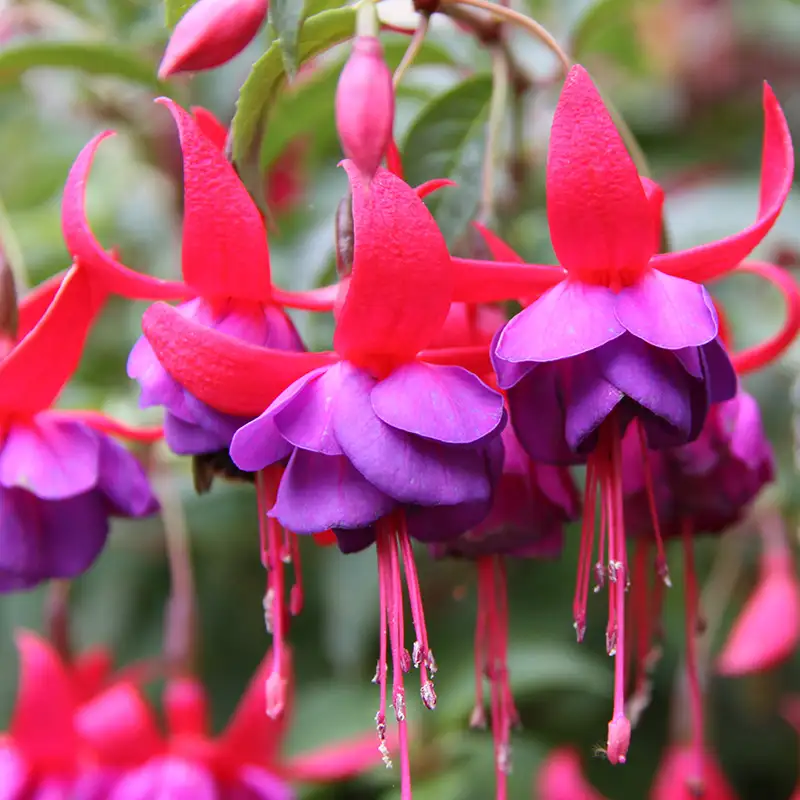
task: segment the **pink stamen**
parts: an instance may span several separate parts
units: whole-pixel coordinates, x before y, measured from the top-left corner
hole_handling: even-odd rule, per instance
[[[487,612],[489,605],[489,601],[486,591],[485,569],[486,559],[482,558],[477,561],[478,576],[477,581],[477,612],[474,645],[475,699],[475,703],[470,720],[470,728],[484,728],[486,724],[484,689],[484,676],[488,670],[487,652],[488,648],[488,625]]]
[[[584,640],[586,629],[588,590],[593,553],[595,529],[594,520],[596,506],[597,484],[597,473],[591,462],[587,469],[587,477],[585,494],[584,515],[582,525],[578,571],[578,575],[573,605],[574,626],[578,643]]]
[[[380,639],[379,646],[379,658],[373,683],[377,683],[380,688],[380,701],[379,710],[376,716],[376,724],[379,744],[378,748],[386,767],[391,769],[392,763],[386,741],[386,702],[387,680],[388,634],[388,621],[389,593],[391,585],[390,558],[386,558],[384,537],[378,524],[378,532],[376,536],[376,547],[378,562],[379,586]]]
[[[294,569],[294,583],[290,589],[289,606],[291,616],[298,616],[301,612],[304,606],[304,594],[302,576],[302,567],[299,543],[299,537],[294,534],[289,534],[291,554],[291,559]]]
[[[665,553],[663,538],[661,534],[652,473],[645,435],[644,427],[637,421],[636,425],[641,447],[645,485],[656,545],[656,572],[667,587],[672,585]]]

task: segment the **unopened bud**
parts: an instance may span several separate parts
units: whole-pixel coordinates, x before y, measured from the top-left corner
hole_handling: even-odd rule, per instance
[[[350,158],[367,181],[371,180],[385,154],[391,138],[394,119],[394,92],[391,72],[384,59],[381,41],[376,36],[357,36],[353,43],[352,52],[341,74],[337,88],[335,105],[337,130],[345,155]]]
[[[186,13],[177,24],[169,41],[157,74],[162,80],[177,73],[198,71],[218,67],[238,55],[252,40],[265,20],[268,8],[268,0],[199,0]]]
[[[13,344],[16,340],[18,332],[18,308],[15,282],[13,273],[7,260],[0,250],[0,342],[8,341],[9,345]]]

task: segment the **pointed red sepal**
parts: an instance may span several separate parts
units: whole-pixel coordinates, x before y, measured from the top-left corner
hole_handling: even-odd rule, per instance
[[[200,106],[191,106],[191,111],[197,125],[201,131],[220,151],[224,151],[227,143],[228,132],[226,128],[217,118],[212,112]]]
[[[151,443],[159,441],[163,438],[164,432],[162,426],[151,426],[141,427],[131,426],[123,422],[110,417],[100,412],[88,410],[61,409],[51,412],[53,416],[67,419],[71,419],[83,422],[95,430],[128,440],[144,443]]]
[[[418,355],[419,360],[431,364],[460,366],[477,375],[485,375],[492,372],[492,368],[488,345],[443,348],[421,351]]]
[[[39,321],[45,313],[56,295],[67,273],[65,271],[52,276],[36,286],[22,299],[19,305],[18,332],[17,336],[19,340],[23,339]]]
[[[182,270],[185,281],[204,297],[230,297],[267,302],[271,297],[270,268],[266,229],[259,211],[233,168],[216,145],[204,135],[196,120],[179,106],[166,97],[158,101],[169,109],[178,127],[183,157],[184,201],[184,218],[182,248]]]
[[[472,223],[481,235],[489,250],[492,256],[496,261],[524,263],[524,259],[500,237],[480,222],[476,221]]]
[[[286,760],[279,768],[279,774],[292,781],[324,783],[345,780],[366,772],[381,763],[381,755],[376,745],[376,734],[373,730],[353,739],[321,748],[313,752],[298,755]],[[397,733],[393,728],[386,732],[386,747],[391,751],[397,747],[398,741]]]
[[[79,703],[84,703],[98,694],[108,683],[111,676],[113,665],[113,657],[110,651],[100,646],[87,649],[74,658],[71,668],[72,682]]]
[[[742,231],[725,239],[682,251],[657,255],[651,261],[651,266],[668,274],[701,282],[709,280],[734,268],[753,251],[773,226],[791,189],[794,169],[794,157],[791,136],[785,116],[770,86],[765,83],[763,98],[765,119],[759,211],[755,223]]]
[[[87,272],[81,268],[73,267],[64,280],[55,298],[40,321],[0,364],[0,409],[7,412],[35,413],[50,407],[78,365],[89,330],[106,297],[105,293],[94,287]]]
[[[93,138],[80,152],[71,169],[66,182],[62,203],[62,230],[67,247],[74,260],[90,271],[94,281],[111,293],[131,299],[177,299],[191,296],[194,292],[182,283],[163,280],[131,270],[123,265],[103,249],[96,239],[88,224],[85,207],[85,192],[91,167],[99,144],[114,133],[107,130]]]
[[[341,355],[357,363],[369,362],[373,358],[386,358],[399,361],[408,360],[433,339],[446,318],[452,297],[453,279],[451,260],[444,238],[431,214],[412,188],[385,169],[379,169],[368,187],[364,185],[357,169],[351,162],[345,160],[344,165],[350,180],[353,198],[354,256],[349,288],[340,311],[334,336],[334,346]]]
[[[273,301],[277,304],[289,308],[312,311],[329,312],[333,310],[337,301],[340,289],[339,283],[311,290],[294,292],[273,287]]]
[[[73,718],[76,711],[76,700],[68,671],[53,648],[36,634],[28,631],[19,631],[15,638],[20,657],[20,683],[17,700],[10,727],[10,733],[16,745],[25,755],[27,762],[50,767],[70,767],[77,754],[77,738],[74,727]]]
[[[419,185],[415,189],[417,196],[421,199],[423,199],[443,188],[457,186],[457,185],[453,180],[439,178],[430,180]]]
[[[125,767],[135,766],[159,753],[165,747],[152,711],[137,688],[130,683],[116,683],[88,703],[82,706],[75,716],[75,727],[82,741],[88,744],[104,766]]]
[[[665,193],[663,188],[656,182],[644,176],[639,176],[650,208],[650,212],[653,234],[653,252],[656,253],[661,249],[663,224],[663,209],[665,198]]]
[[[786,315],[783,327],[773,336],[765,341],[732,355],[731,360],[737,372],[741,375],[760,369],[780,357],[795,340],[800,329],[800,290],[794,277],[784,269],[766,262],[748,261],[739,265],[735,271],[740,272],[748,272],[758,275],[774,285],[782,293],[786,307]]]
[[[316,545],[323,547],[329,547],[337,544],[337,538],[331,529],[323,532],[311,535]]]
[[[294,688],[291,654],[288,647],[284,647],[281,673],[287,677],[285,689],[285,711],[275,720],[266,713],[265,689],[268,676],[273,670],[273,652],[267,653],[240,700],[228,724],[218,740],[219,747],[231,755],[239,763],[248,763],[271,767],[278,762],[281,747],[285,737],[293,706]]]
[[[200,324],[181,315],[175,308],[163,303],[156,303],[145,311],[143,318],[143,331],[161,364],[174,379],[199,399],[219,411],[240,416],[254,416],[260,414],[288,385],[311,370],[334,363],[338,360],[337,354],[331,352],[311,353],[274,350],[255,346]]]
[[[400,179],[404,181],[404,172],[400,153],[394,137],[391,136],[385,156],[387,169]]]
[[[500,302],[513,299],[537,297],[566,278],[566,272],[561,267],[550,265],[537,265],[506,261],[502,262],[460,258],[452,258],[455,271],[454,301],[477,303]]]

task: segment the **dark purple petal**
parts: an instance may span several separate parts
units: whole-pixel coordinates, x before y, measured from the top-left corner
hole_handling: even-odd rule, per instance
[[[293,453],[279,485],[275,506],[269,513],[288,529],[298,534],[318,533],[333,528],[359,528],[369,524],[388,514],[396,506],[396,502],[367,481],[344,456],[329,456],[297,449]]]
[[[504,409],[503,397],[466,369],[455,366],[434,366],[417,362],[413,362],[399,367],[373,388],[370,397],[374,412],[383,422],[399,430],[439,442],[455,444],[469,444],[481,440],[496,430],[501,423]]]
[[[709,397],[709,403],[714,404],[729,400],[735,396],[738,388],[738,380],[735,370],[725,349],[720,341],[717,339],[700,348],[704,366],[705,379]]]
[[[0,488],[0,592],[29,588],[42,581],[55,578],[74,578],[86,570],[98,556],[104,545],[108,534],[108,508],[104,495],[98,491],[91,491],[79,496],[58,501],[45,501],[25,490]]]
[[[372,484],[399,502],[423,505],[454,505],[464,502],[480,502],[490,496],[490,486],[485,474],[484,459],[481,449],[441,444],[405,433],[387,425],[379,419],[372,408],[370,394],[374,381],[368,375],[342,363],[342,388],[334,403],[333,415],[334,431],[341,448],[356,469]]]
[[[535,370],[507,392],[507,396],[513,429],[520,443],[531,458],[545,463],[567,465],[581,462],[584,458],[570,450],[565,438],[566,417],[557,381],[561,363],[538,365]]]
[[[292,447],[283,437],[277,429],[274,419],[275,415],[289,405],[308,383],[318,380],[329,369],[325,367],[308,373],[285,389],[261,415],[242,427],[235,433],[230,446],[230,455],[235,464],[242,470],[253,472],[284,459],[291,453]]]
[[[98,434],[100,441],[100,470],[98,488],[103,493],[110,504],[114,514],[125,517],[138,518],[156,513],[159,509],[159,503],[153,492],[146,474],[141,464],[128,450],[106,435]]]
[[[0,449],[0,485],[8,489],[17,488],[25,489],[44,499],[56,500],[75,496],[91,490],[98,482],[99,442],[95,432],[82,423],[70,420],[52,418],[47,412],[42,412],[29,424],[12,424]]]
[[[177,455],[195,455],[224,449],[228,446],[229,442],[215,432],[211,431],[192,422],[186,422],[168,411],[164,418],[164,438],[170,449]]]
[[[616,295],[608,288],[565,279],[512,319],[501,332],[495,350],[497,358],[510,362],[548,362],[561,360],[593,350],[622,335],[625,330],[615,315]]]
[[[327,370],[316,380],[307,382],[287,405],[273,417],[275,426],[284,439],[294,446],[306,450],[330,456],[343,455],[333,431],[332,412],[335,398],[340,390],[340,365],[336,364]]]
[[[245,766],[239,772],[239,779],[237,783],[228,788],[223,789],[219,796],[219,800],[293,800],[296,796],[294,790],[286,782],[265,770],[255,766]]]
[[[167,800],[221,800],[211,773],[203,765],[170,756],[152,760],[140,768],[126,775],[115,787],[109,800],[153,800],[157,798]]]
[[[656,347],[672,350],[704,345],[716,338],[718,331],[717,315],[708,292],[702,285],[653,270],[647,270],[637,282],[621,290],[616,299],[616,315],[620,324],[634,336]]]
[[[374,544],[376,536],[375,526],[371,525],[360,528],[348,529],[333,529],[339,550],[344,554],[349,554],[362,551]]]

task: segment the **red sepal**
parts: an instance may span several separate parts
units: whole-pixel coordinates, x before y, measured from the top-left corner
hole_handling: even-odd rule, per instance
[[[285,307],[311,311],[328,312],[333,310],[337,301],[339,293],[339,283],[311,290],[295,292],[273,287],[273,301],[277,304]]]
[[[190,109],[197,125],[204,135],[214,144],[218,147],[220,151],[224,151],[227,143],[228,132],[226,128],[216,117],[211,111],[199,106],[192,106]]]
[[[94,287],[87,272],[79,267],[73,267],[64,280],[55,298],[40,321],[0,364],[0,409],[6,412],[36,413],[49,407],[56,398],[79,364],[83,347],[91,326],[107,295]]]
[[[479,222],[475,221],[473,225],[481,235],[489,250],[492,256],[496,261],[524,263],[524,259],[520,256],[503,240],[496,234],[488,228]]]
[[[97,411],[84,410],[60,409],[52,412],[51,416],[76,420],[83,422],[97,431],[128,440],[144,443],[151,443],[159,441],[163,438],[164,432],[162,426],[151,426],[141,427],[131,426]]]
[[[401,156],[394,137],[391,137],[385,154],[386,166],[389,171],[402,180],[404,179],[404,173]]]
[[[444,348],[421,351],[418,355],[419,360],[430,364],[460,366],[477,375],[484,375],[492,372],[492,368],[488,345],[471,346]]]
[[[107,130],[93,138],[80,152],[71,169],[66,182],[62,203],[62,230],[67,247],[72,257],[91,273],[93,280],[109,292],[131,299],[177,299],[191,296],[193,291],[180,282],[167,281],[139,273],[124,266],[103,249],[94,236],[88,224],[85,208],[85,190],[94,157],[100,143],[114,133]]]
[[[25,755],[27,761],[50,769],[70,767],[77,753],[77,739],[73,723],[76,706],[75,698],[69,673],[57,654],[48,643],[32,632],[20,630],[15,637],[20,657],[20,682],[17,700],[10,727],[10,733],[16,745]]]
[[[367,188],[353,163],[345,160],[344,165],[350,180],[353,198],[354,256],[349,288],[340,311],[334,336],[334,347],[344,358],[363,364],[385,359],[396,361],[408,360],[433,339],[446,318],[452,297],[453,277],[450,256],[444,239],[429,211],[413,189],[387,170],[379,169]]]
[[[452,258],[455,271],[454,301],[473,303],[499,302],[513,299],[537,297],[566,278],[566,273],[561,267],[550,265],[521,264],[517,262],[500,262],[476,259]]]
[[[785,116],[770,86],[765,83],[763,98],[765,119],[759,208],[757,218],[753,225],[738,233],[721,240],[682,251],[657,255],[650,262],[651,266],[668,274],[700,282],[707,281],[732,269],[750,254],[772,228],[790,192],[793,178],[794,158],[791,136]]]
[[[349,740],[326,746],[314,751],[293,756],[280,766],[279,773],[291,781],[328,783],[348,779],[370,770],[382,760],[375,743],[376,739],[375,730],[371,731]],[[391,750],[397,746],[398,736],[394,730],[389,730],[387,734],[386,746]]]
[[[58,291],[67,272],[60,272],[34,287],[20,302],[18,311],[19,315],[17,338],[21,340],[28,334],[44,315]]]
[[[174,379],[199,399],[219,411],[240,416],[254,416],[260,414],[292,382],[313,369],[337,362],[337,354],[329,352],[310,353],[275,350],[255,346],[200,324],[181,315],[175,308],[163,303],[156,303],[143,314],[143,331],[161,364]]]
[[[440,189],[457,185],[454,181],[447,179],[440,178],[427,181],[415,187],[415,192],[420,199],[423,199],[432,194]]]
[[[270,270],[266,231],[259,211],[233,168],[216,145],[202,131],[196,120],[179,106],[167,98],[159,98],[159,102],[169,109],[178,127],[183,157],[184,199],[184,217],[182,247],[182,270],[185,281],[204,297],[230,297],[267,302],[271,297]]]

